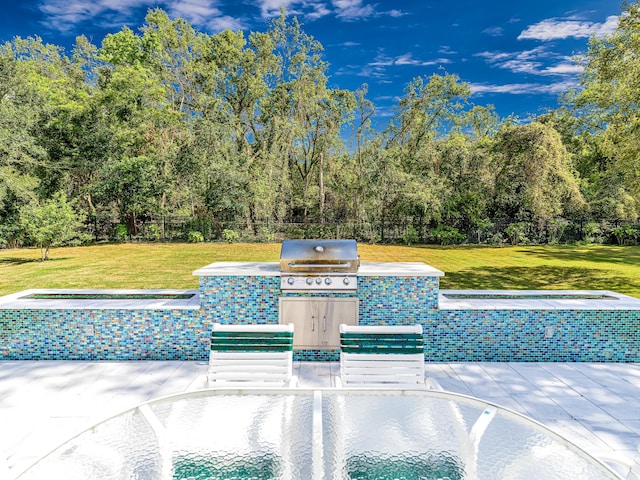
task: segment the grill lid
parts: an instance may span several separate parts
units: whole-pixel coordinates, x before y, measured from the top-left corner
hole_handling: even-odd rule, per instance
[[[334,272],[344,274],[357,274],[359,263],[356,240],[286,240],[282,242],[280,258],[280,271],[288,273],[323,273]]]

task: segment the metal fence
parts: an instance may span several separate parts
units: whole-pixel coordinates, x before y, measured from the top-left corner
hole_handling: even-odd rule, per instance
[[[572,219],[558,218],[543,222],[528,222],[512,219],[489,219],[476,226],[463,230],[451,225],[422,223],[412,218],[377,219],[373,221],[339,220],[332,221],[278,222],[264,220],[222,221],[212,217],[158,216],[137,219],[135,226],[117,223],[104,218],[94,220],[87,228],[87,232],[97,241],[176,241],[279,242],[284,239],[307,238],[352,238],[364,243],[425,244],[562,244],[579,242],[630,245],[640,244],[640,224],[636,222],[604,219]]]

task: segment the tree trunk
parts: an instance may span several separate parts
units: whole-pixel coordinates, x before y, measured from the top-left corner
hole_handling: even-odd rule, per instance
[[[161,203],[161,209],[162,213],[161,218],[161,226],[160,224],[161,232],[161,236],[162,240],[166,239],[165,218],[166,196],[166,192],[162,192]]]
[[[324,181],[323,174],[324,166],[323,157],[323,153],[320,153],[319,170],[319,199],[320,203],[319,207],[320,213],[320,219],[323,224],[324,222],[324,210],[325,202]]]

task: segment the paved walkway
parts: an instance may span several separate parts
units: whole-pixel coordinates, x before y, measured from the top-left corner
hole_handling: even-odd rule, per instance
[[[150,399],[200,388],[207,368],[204,362],[156,361],[117,362],[52,361],[0,361],[0,478],[14,478],[38,458],[81,431],[102,420]],[[541,422],[608,464],[622,476],[626,476],[640,442],[640,364],[522,363],[438,363],[426,365],[426,377],[436,380],[446,390],[474,396],[524,414]],[[317,388],[331,387],[339,366],[334,363],[297,363],[296,368],[301,387]]]

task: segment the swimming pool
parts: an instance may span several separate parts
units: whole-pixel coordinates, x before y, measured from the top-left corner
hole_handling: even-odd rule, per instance
[[[223,390],[209,389],[163,398],[140,405],[93,427],[61,446],[22,475],[19,480],[62,478],[69,480],[132,478],[141,480],[164,479],[326,479],[492,479],[510,478],[543,480],[572,478],[589,479],[620,478],[581,450],[536,422],[504,409],[473,398],[440,391],[366,391],[334,389],[314,390]]]
[[[31,293],[19,298],[31,300],[183,300],[192,298],[197,294],[193,293],[105,293],[95,293],[49,292],[42,293]]]
[[[527,291],[507,293],[502,293],[494,292],[490,293],[478,291],[471,293],[455,293],[451,292],[442,294],[445,298],[450,299],[483,300],[618,300],[617,296],[606,294],[593,293],[589,294],[585,293],[568,293],[556,292],[538,293]]]

